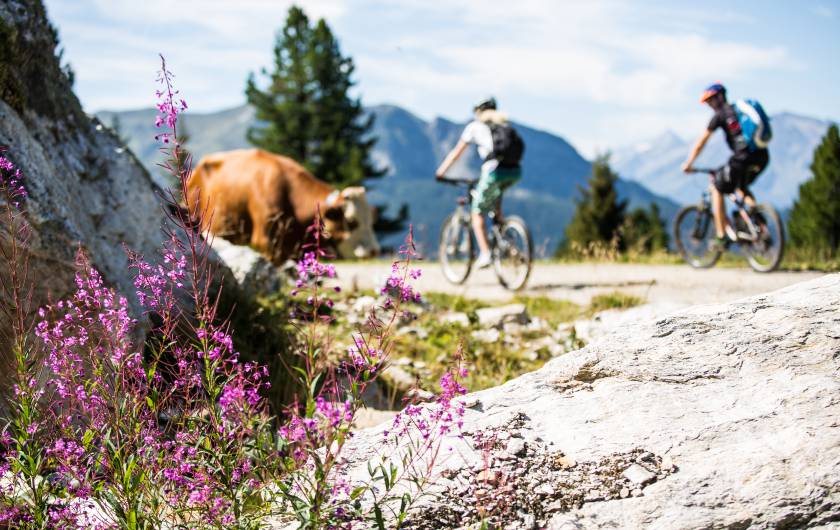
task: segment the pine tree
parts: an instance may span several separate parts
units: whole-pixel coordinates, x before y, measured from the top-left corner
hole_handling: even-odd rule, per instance
[[[313,27],[301,7],[292,6],[289,11],[285,26],[278,35],[274,50],[274,70],[269,74],[264,68],[262,72],[269,80],[266,90],[259,89],[252,73],[247,82],[246,93],[248,101],[256,110],[256,118],[261,125],[250,129],[247,136],[250,143],[258,147],[293,158],[318,177],[339,187],[361,184],[364,179],[383,175],[384,171],[374,168],[370,161],[370,153],[376,141],[369,133],[373,124],[373,115],[365,116],[360,100],[349,97],[349,91],[353,85],[354,64],[351,58],[342,56],[338,43],[325,21],[321,19]]]
[[[618,177],[611,169],[609,165],[609,154],[598,156],[592,165],[592,174],[588,181],[588,189],[580,188],[581,198],[577,203],[577,207],[573,218],[566,229],[566,240],[565,244],[567,248],[574,244],[582,248],[586,248],[593,244],[610,244],[616,237],[625,217],[626,201],[619,201],[614,185]]]
[[[820,145],[816,148],[811,166],[812,178],[800,185],[798,198],[795,202],[788,221],[788,231],[792,245],[831,259],[840,256],[840,194],[840,138],[837,125],[833,124],[829,128]]]

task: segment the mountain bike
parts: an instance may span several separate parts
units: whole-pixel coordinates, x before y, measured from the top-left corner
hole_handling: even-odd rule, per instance
[[[784,231],[778,212],[770,204],[758,204],[753,207],[746,205],[742,194],[733,193],[728,196],[735,206],[730,223],[737,237],[732,243],[742,249],[750,266],[757,272],[769,272],[775,270],[782,258],[784,247]],[[723,249],[714,244],[715,236],[714,216],[710,200],[710,192],[705,190],[698,204],[686,206],[679,211],[674,221],[674,240],[677,248],[682,257],[687,263],[696,268],[708,268],[713,266],[722,255]],[[691,173],[707,173],[713,181],[717,169],[694,168]]]
[[[531,235],[523,219],[513,215],[500,219],[495,215],[495,209],[489,213],[490,229],[487,234],[495,272],[501,285],[510,290],[519,290],[525,285],[530,274],[532,265],[533,245]],[[445,219],[441,229],[439,241],[439,257],[445,278],[453,284],[463,284],[470,274],[475,258],[475,251],[477,244],[474,239],[469,208],[470,198],[478,179],[457,179],[445,177],[437,180],[441,182],[466,188],[466,193],[458,197],[456,209]]]

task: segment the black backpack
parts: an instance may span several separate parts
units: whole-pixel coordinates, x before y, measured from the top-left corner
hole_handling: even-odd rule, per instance
[[[487,158],[499,160],[499,166],[503,168],[514,168],[519,167],[524,151],[524,143],[520,136],[510,123],[500,124],[491,122],[487,123],[491,132],[493,143],[493,151]]]

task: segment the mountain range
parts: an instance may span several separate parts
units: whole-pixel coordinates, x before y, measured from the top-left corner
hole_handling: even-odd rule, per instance
[[[409,222],[414,226],[416,242],[426,255],[434,256],[441,222],[454,207],[459,190],[434,181],[434,171],[447,152],[456,143],[465,124],[438,118],[426,121],[397,106],[379,105],[366,109],[376,117],[372,134],[379,139],[371,157],[379,167],[387,168],[386,176],[367,181],[370,202],[384,208],[385,216],[393,216],[404,203],[409,205]],[[565,227],[573,215],[579,186],[584,186],[592,166],[563,137],[516,123],[526,145],[522,181],[505,194],[505,211],[523,216],[532,230],[537,256],[550,255],[563,237]],[[217,151],[247,147],[246,131],[254,122],[254,111],[246,105],[209,114],[185,113],[182,117],[180,132],[189,136],[186,145],[197,161],[203,155]],[[162,170],[156,165],[164,161],[154,137],[155,108],[118,112],[103,111],[96,115],[106,125],[116,127],[128,146],[162,186],[168,185]],[[631,180],[619,180],[616,185],[619,195],[628,200],[631,207],[646,207],[651,201],[658,204],[665,219],[670,219],[677,210],[677,203],[650,192],[645,186]],[[452,169],[451,176],[462,178],[478,176],[481,161],[472,148]],[[384,246],[398,246],[403,236],[399,234],[384,235]]]
[[[814,151],[826,132],[830,122],[789,113],[781,113],[771,116],[773,135],[769,148],[770,154],[770,164],[754,183],[752,189],[759,200],[769,202],[783,210],[789,208],[798,195],[798,186],[811,176],[810,165]],[[681,204],[696,201],[702,189],[706,187],[707,177],[700,175],[686,175],[679,171],[695,140],[687,141],[672,131],[667,131],[651,140],[617,149],[611,155],[612,168],[624,178],[637,182],[661,195],[671,198]],[[715,167],[725,163],[730,154],[721,132],[715,132],[695,165],[699,167]]]
[[[381,207],[386,216],[394,216],[404,203],[409,207],[409,222],[413,225],[418,246],[425,255],[434,256],[441,222],[454,207],[459,190],[434,181],[433,174],[440,161],[457,141],[464,125],[440,117],[427,121],[398,106],[378,105],[366,109],[376,117],[372,134],[379,139],[371,155],[378,167],[387,168],[386,176],[367,181],[370,202]],[[537,256],[549,256],[562,239],[566,225],[572,217],[580,187],[585,187],[592,166],[565,139],[557,135],[516,123],[526,147],[523,163],[523,180],[505,194],[505,211],[523,216],[532,231]],[[629,207],[645,207],[652,202],[658,203],[665,221],[670,223],[680,204],[696,201],[704,182],[701,176],[692,177],[680,173],[679,166],[691,147],[688,142],[673,132],[667,132],[650,141],[618,149],[612,154],[611,165],[621,177],[616,184],[619,196],[628,200]],[[811,175],[807,168],[814,148],[827,127],[827,122],[790,114],[773,116],[774,135],[771,166],[755,187],[758,196],[782,207],[788,206],[796,196],[798,185]],[[196,160],[211,152],[247,147],[246,130],[255,123],[254,111],[246,105],[212,113],[184,113],[180,124],[188,139],[186,145]],[[118,133],[127,141],[127,145],[163,186],[167,184],[163,171],[157,166],[163,159],[154,136],[155,108],[118,112],[101,112],[96,115],[106,125],[118,124]],[[481,161],[473,148],[452,168],[451,177],[477,177]],[[722,138],[711,142],[698,165],[725,161],[727,154]],[[384,246],[398,247],[403,234],[390,234],[382,237]]]

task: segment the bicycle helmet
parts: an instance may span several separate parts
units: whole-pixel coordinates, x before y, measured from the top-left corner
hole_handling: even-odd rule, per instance
[[[494,97],[490,96],[480,100],[474,105],[473,110],[475,112],[491,109],[497,109],[497,103]]]
[[[725,99],[726,93],[726,89],[721,83],[717,82],[707,87],[701,96],[700,101],[702,103],[706,103],[709,99],[718,94],[722,94]]]

